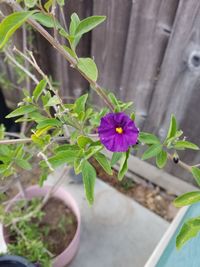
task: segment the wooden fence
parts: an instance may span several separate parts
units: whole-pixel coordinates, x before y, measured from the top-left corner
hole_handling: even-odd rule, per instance
[[[162,138],[166,135],[171,113],[175,114],[182,130],[190,140],[200,145],[200,122],[199,118],[200,114],[200,9],[200,0],[195,0],[79,0],[66,0],[65,13],[69,21],[69,15],[74,11],[82,18],[94,14],[107,16],[106,22],[84,37],[79,46],[78,52],[79,56],[94,56],[100,74],[99,83],[106,88],[116,93],[116,95],[124,100],[133,100],[138,118],[137,122],[141,130],[152,131]],[[78,73],[70,69],[69,65],[47,43],[41,36],[35,34],[34,46],[38,52],[38,58],[46,72],[51,74],[53,78],[60,81],[63,96],[69,96],[76,97],[88,89],[88,84],[82,79]],[[183,179],[191,181],[191,176],[172,164],[167,165],[168,171]],[[200,163],[200,153],[189,151],[181,156],[187,163]],[[95,103],[100,105],[99,99],[93,93],[92,97]]]

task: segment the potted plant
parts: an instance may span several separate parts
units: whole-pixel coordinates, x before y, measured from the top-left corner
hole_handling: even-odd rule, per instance
[[[132,152],[146,146],[142,159],[155,158],[158,167],[163,168],[169,159],[184,168],[192,174],[199,184],[200,178],[200,171],[198,166],[190,166],[180,160],[178,150],[190,149],[199,150],[198,146],[188,141],[183,137],[183,133],[178,127],[175,116],[172,115],[168,132],[165,139],[161,140],[152,134],[139,131],[135,123],[135,114],[132,107],[132,102],[125,103],[116,98],[114,94],[104,89],[97,83],[98,75],[98,70],[93,58],[79,58],[76,48],[82,36],[93,29],[105,20],[105,16],[92,16],[81,20],[76,13],[72,14],[68,31],[65,24],[58,20],[55,14],[56,5],[63,6],[63,1],[48,1],[45,5],[38,1],[25,1],[19,4],[13,0],[4,0],[3,2],[11,6],[14,11],[2,20],[0,24],[0,47],[18,68],[25,73],[27,78],[31,80],[32,90],[23,90],[24,97],[16,109],[9,114],[6,118],[15,118],[17,122],[21,122],[23,126],[29,124],[30,130],[14,136],[18,138],[10,139],[2,125],[0,132],[0,157],[1,163],[0,168],[1,176],[5,179],[11,176],[15,177],[21,167],[30,171],[32,167],[30,161],[33,156],[37,156],[40,160],[39,165],[41,172],[39,185],[42,186],[48,175],[60,166],[73,167],[76,174],[82,174],[86,197],[90,206],[94,200],[94,188],[96,176],[96,172],[90,160],[94,158],[108,174],[112,174],[112,166],[119,161],[120,165],[118,176],[118,180],[122,180],[128,169],[128,159]],[[35,246],[36,257],[32,259],[33,253],[29,253],[29,258],[34,262],[38,262],[44,266],[51,266],[53,255],[49,248],[39,249],[44,246],[45,237],[50,229],[43,227],[45,217],[48,211],[47,206],[52,197],[61,198],[54,188],[36,187],[25,190],[20,185],[21,192],[8,208],[10,216],[5,209],[1,207],[1,218],[5,227],[4,234],[8,233],[10,242],[8,246],[9,251],[17,250],[20,255],[28,250],[26,239],[36,241],[31,243],[31,250]],[[22,52],[16,48],[8,47],[8,41],[14,32],[26,22],[39,32],[70,64],[77,71],[89,82],[90,86],[105,103],[105,107],[99,111],[88,102],[88,93],[82,95],[73,102],[64,102],[57,87],[38,64],[32,51]],[[191,204],[200,200],[200,191],[186,194],[176,199],[175,204],[179,206]],[[177,240],[177,247],[184,243],[186,230],[182,229]],[[64,45],[58,41],[57,35],[62,36],[68,42],[68,46]],[[72,204],[66,202],[76,215],[79,223],[79,214]],[[21,64],[14,56],[15,54],[27,63],[29,68]],[[104,148],[112,152],[112,160],[108,161]],[[54,29],[54,35],[49,34],[46,28]],[[20,253],[19,241],[23,241],[23,249]],[[188,236],[192,238],[192,231],[187,231]],[[59,222],[62,222],[62,215],[59,215]],[[37,76],[30,71],[37,71]],[[18,201],[20,197],[24,197],[22,201]],[[65,196],[61,200],[65,202]],[[37,233],[42,232],[42,236]],[[32,238],[36,232],[36,237]],[[77,229],[79,233],[79,224]]]

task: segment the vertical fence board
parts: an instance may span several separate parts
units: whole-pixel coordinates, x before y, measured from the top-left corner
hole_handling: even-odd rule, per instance
[[[129,22],[132,3],[132,0],[109,0],[111,1],[103,0],[94,0],[93,7],[93,13],[96,15],[107,15],[107,20],[92,33],[92,54],[98,67],[100,76],[98,82],[107,89],[111,90],[118,95],[119,90],[120,86],[121,74],[123,65],[126,42]],[[94,99],[95,103],[100,103],[100,99]]]
[[[37,34],[36,40],[37,38],[38,53],[40,57],[40,63],[45,62],[45,67],[48,73],[52,75],[55,80],[59,81],[62,94],[63,97],[73,97],[75,98],[79,96],[86,90],[88,90],[88,84],[81,76],[77,71],[75,71],[70,67],[68,62],[52,47],[42,38],[41,40],[41,36]],[[68,0],[64,8],[64,12],[68,27],[69,27],[70,17],[73,12],[75,12],[79,15],[80,19],[82,19],[88,16],[92,15],[92,0]],[[78,46],[77,50],[77,54],[81,57],[91,56],[90,55],[91,34],[86,34],[83,38]],[[59,38],[62,44],[68,45],[66,40],[63,38]],[[62,18],[60,11],[58,9],[57,14],[61,22]]]
[[[199,118],[200,110],[199,100],[200,96],[199,90],[200,86],[200,30],[200,2],[197,0],[192,0],[190,1],[180,1],[178,10],[172,33],[163,62],[158,82],[153,95],[148,118],[145,123],[145,129],[149,131],[153,131],[159,134],[161,138],[166,135],[168,124],[169,126],[170,113],[174,113],[178,120],[182,129],[189,138],[200,146],[200,139],[198,135],[200,128]],[[196,154],[187,150],[187,152],[183,154],[183,160],[187,160],[191,162],[194,160],[200,160],[200,156],[195,156]],[[171,165],[169,170],[180,177],[189,179],[189,175]]]
[[[141,1],[133,1],[132,11],[125,56],[124,62],[120,96],[125,100],[133,100],[135,108],[137,112],[138,118],[137,124],[141,128],[148,113],[148,110],[154,88],[156,83],[160,65],[162,61],[173,23],[178,1],[171,0],[163,1],[151,0],[153,1],[143,0]]]

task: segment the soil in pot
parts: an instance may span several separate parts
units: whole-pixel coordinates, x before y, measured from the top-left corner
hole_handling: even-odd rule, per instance
[[[60,200],[56,198],[50,198],[42,210],[43,215],[41,217],[38,224],[38,219],[32,219],[30,223],[33,230],[35,226],[35,230],[37,233],[39,228],[40,241],[42,241],[46,248],[54,257],[62,253],[71,242],[76,232],[77,228],[77,221],[76,217],[72,211]],[[16,244],[19,237],[22,238],[13,231],[7,230],[9,238],[9,244]],[[29,261],[30,259],[33,263],[33,258],[31,259],[26,255],[19,255],[22,256],[26,256]],[[13,253],[13,251],[10,252]],[[33,235],[34,231],[32,234]]]

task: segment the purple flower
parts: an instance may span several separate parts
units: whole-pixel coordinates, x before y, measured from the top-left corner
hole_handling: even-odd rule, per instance
[[[138,127],[137,129],[133,120],[131,120],[129,116],[122,112],[118,113],[109,113],[103,117],[101,118],[101,122],[99,127],[98,130],[100,140],[103,145],[109,150],[113,152],[123,152],[127,151],[129,147],[136,144],[138,137],[139,132]]]

